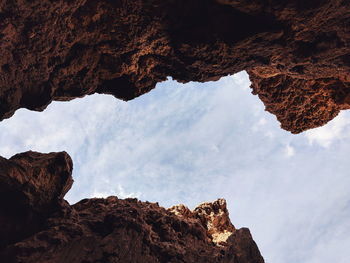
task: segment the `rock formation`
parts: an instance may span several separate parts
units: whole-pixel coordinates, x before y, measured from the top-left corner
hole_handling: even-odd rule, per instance
[[[9,160],[0,157],[0,227],[0,246],[2,247],[16,241],[18,241],[36,232],[49,214],[56,210],[59,206],[59,202],[70,188],[73,181],[71,177],[72,167],[72,162],[67,153],[47,154],[42,154],[33,152],[29,152],[24,154],[18,154],[14,156]]]
[[[296,133],[325,124],[332,119],[342,110],[350,108],[350,2],[346,0],[248,0],[244,1],[232,0],[57,0],[1,0],[0,8],[0,120],[11,117],[18,108],[42,111],[53,100],[64,101],[96,93],[110,94],[120,99],[129,100],[148,92],[169,76],[180,82],[216,80],[223,76],[246,70],[252,82],[252,90],[265,104],[266,110],[276,115],[283,129]],[[104,199],[86,199],[70,206],[63,198],[73,183],[71,176],[72,163],[66,152],[45,154],[28,152],[16,155],[8,160],[0,157],[0,258],[2,262],[54,262],[216,262],[259,263],[263,260],[247,228],[236,230],[228,218],[225,201],[220,199],[213,203],[204,203],[192,211],[182,205],[173,207],[167,210],[155,204],[131,199],[121,200],[114,196]]]
[[[0,194],[1,198],[0,209],[1,236],[0,251],[1,263],[43,263],[118,262],[142,263],[149,262],[202,262],[263,263],[264,261],[248,229],[244,228],[236,230],[229,220],[225,199],[220,199],[212,203],[203,203],[192,211],[182,205],[176,206],[167,210],[155,203],[143,202],[133,199],[122,200],[115,197],[85,199],[71,206],[62,198],[72,185],[72,161],[66,152],[43,154],[31,152],[14,155],[10,160],[0,158]]]
[[[337,115],[339,111],[350,107],[350,54],[349,50],[350,28],[350,2],[346,0],[294,0],[276,1],[249,0],[244,1],[230,0],[87,0],[59,1],[43,0],[3,0],[0,4],[0,119],[8,118],[19,108],[42,110],[53,100],[67,100],[95,93],[111,94],[120,99],[129,100],[154,88],[156,83],[165,80],[168,75],[181,82],[215,80],[223,76],[245,70],[249,73],[254,94],[258,94],[268,111],[276,115],[283,128],[295,133],[323,125]]]

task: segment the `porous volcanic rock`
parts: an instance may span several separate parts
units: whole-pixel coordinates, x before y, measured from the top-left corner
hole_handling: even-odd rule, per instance
[[[283,128],[295,133],[323,125],[337,115],[339,111],[350,107],[350,54],[349,50],[350,28],[350,2],[346,0],[300,0],[270,1],[254,0],[245,1],[231,0],[75,0],[70,1],[62,0],[2,0],[0,6],[0,119],[8,118],[19,108],[42,110],[53,100],[67,100],[95,93],[111,94],[120,99],[129,100],[145,93],[154,88],[156,83],[165,80],[168,75],[181,82],[216,80],[223,76],[245,70],[250,74],[253,90],[265,104],[268,111],[276,115]]]
[[[0,217],[1,229],[0,260],[5,263],[98,263],[126,262],[135,263],[191,262],[264,263],[263,259],[247,228],[235,229],[229,218],[225,200],[219,199],[212,203],[203,203],[192,211],[183,205],[176,206],[169,209],[162,208],[156,203],[142,202],[135,199],[120,200],[116,197],[84,199],[72,206],[62,198],[71,186],[73,181],[71,176],[72,162],[66,152],[43,154],[31,152],[16,155],[8,160],[4,158],[0,159],[1,178],[0,183]]]

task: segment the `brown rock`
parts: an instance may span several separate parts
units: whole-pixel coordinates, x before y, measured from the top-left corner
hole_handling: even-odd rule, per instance
[[[212,238],[213,242],[220,246],[228,245],[227,241],[230,236],[236,231],[235,227],[233,226],[229,218],[229,214],[226,205],[226,199],[219,199],[212,203],[204,203],[195,208],[194,212],[197,218],[201,220],[202,224],[206,226],[209,234]]]
[[[208,236],[209,240],[216,244],[218,246],[228,246],[227,240],[236,230],[232,224],[229,218],[229,214],[226,205],[226,199],[219,199],[212,203],[203,203],[198,206],[192,211],[182,204],[174,206],[168,209],[168,211],[176,215],[189,221],[195,222],[199,220],[204,227],[207,231]]]
[[[336,116],[340,110],[349,108],[349,76],[350,2],[342,0],[312,0],[306,1],[292,0],[280,1],[196,0],[142,1],[84,0],[64,1],[34,0],[30,1],[2,1],[0,5],[0,119],[8,118],[19,108],[42,110],[53,100],[67,100],[95,93],[111,94],[120,99],[128,100],[145,93],[154,88],[156,83],[170,76],[181,82],[215,80],[223,76],[245,70],[250,74],[253,90],[264,102],[268,111],[276,115],[283,128],[295,133],[324,124]]]
[[[264,262],[256,245],[247,229],[236,230],[229,219],[225,200],[220,199],[212,203],[204,203],[192,211],[182,205],[167,210],[154,203],[142,202],[135,199],[129,199],[121,200],[116,197],[85,199],[71,206],[62,198],[72,184],[71,173],[72,163],[67,153],[57,153],[43,154],[28,152],[14,156],[10,160],[2,159],[0,164],[5,172],[1,175],[0,186],[2,196],[6,194],[10,197],[17,195],[21,198],[7,198],[0,207],[0,219],[2,223],[9,216],[14,220],[6,222],[8,227],[6,234],[10,238],[0,245],[0,257],[2,262],[11,263],[38,263],[123,262],[137,263],[154,262],[206,262],[259,263]],[[19,217],[37,212],[38,217],[30,217],[31,221],[24,222]],[[224,234],[229,237],[222,242],[217,242],[216,236]],[[8,206],[15,212],[25,208],[25,212],[18,214],[9,213]],[[29,228],[30,232],[22,232]],[[1,234],[3,238],[3,228]],[[34,223],[35,228],[31,227]]]
[[[4,158],[0,157],[0,224],[0,247],[23,238],[34,233],[40,229],[46,217],[51,213],[60,209],[60,204],[65,194],[70,188],[73,182],[71,175],[72,169],[72,160],[66,152],[44,154],[33,152],[26,152],[14,156],[8,160]]]
[[[251,72],[250,76],[252,83],[251,87],[254,94],[258,94],[259,98],[264,102],[267,111],[275,115],[281,123],[281,127],[294,133],[299,133],[310,128],[321,126],[336,117],[341,110],[350,108],[350,82],[343,82],[335,78],[322,78],[315,80],[311,80],[296,78],[283,74],[265,78],[261,78]]]

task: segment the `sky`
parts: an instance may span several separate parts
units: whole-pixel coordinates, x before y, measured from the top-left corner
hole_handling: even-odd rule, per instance
[[[225,77],[216,82],[180,84],[170,78],[166,81],[158,84],[156,89],[129,102],[120,101],[109,95],[94,95],[68,102],[54,102],[42,113],[22,109],[17,111],[13,117],[0,123],[0,155],[8,158],[17,153],[32,150],[42,152],[67,151],[73,159],[74,167],[73,173],[74,183],[66,198],[71,204],[85,198],[115,195],[121,198],[132,197],[154,202],[166,207],[181,203],[193,208],[200,203],[224,197],[227,201],[231,220],[237,228],[248,226],[266,262],[270,263],[327,263],[331,262],[350,263],[350,166],[348,161],[350,153],[350,112],[344,111],[325,126],[295,135],[281,129],[275,117],[264,110],[264,106],[257,96],[251,94],[249,79],[245,72]]]

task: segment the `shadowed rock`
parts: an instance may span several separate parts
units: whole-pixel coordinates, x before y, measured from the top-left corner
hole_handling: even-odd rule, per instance
[[[56,1],[43,0],[23,1],[6,0],[0,3],[0,119],[9,118],[19,107],[41,111],[53,100],[67,100],[95,93],[111,94],[120,99],[129,100],[145,93],[154,88],[157,82],[164,81],[168,75],[181,82],[214,80],[246,69],[251,77],[253,92],[259,95],[268,111],[276,115],[283,128],[295,133],[323,125],[336,116],[340,110],[349,108],[350,80],[349,74],[350,2],[341,0],[307,0],[266,1],[256,0],[245,1],[227,0],[152,0],[146,1],[108,0],[96,1],[92,0]]]
[[[0,247],[20,240],[38,231],[42,226],[47,216],[60,209],[60,203],[63,197],[70,188],[73,182],[71,175],[72,169],[72,161],[68,154],[64,152],[58,153],[43,154],[34,152],[25,152],[27,153],[17,154],[8,160],[4,158],[0,157],[0,236]]]

